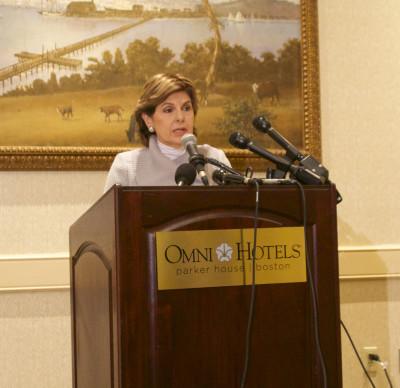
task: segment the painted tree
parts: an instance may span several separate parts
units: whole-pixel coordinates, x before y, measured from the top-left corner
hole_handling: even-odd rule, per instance
[[[205,80],[205,84],[203,94],[204,94],[203,99],[204,102],[207,103],[207,97],[210,87],[214,84],[216,76],[216,71],[217,61],[221,50],[222,42],[219,26],[221,26],[208,0],[201,0],[210,21],[210,28],[213,32],[214,36],[214,48],[212,53],[210,66],[207,73]]]
[[[47,86],[46,82],[41,79],[35,79],[32,84],[32,91],[34,95],[36,95],[45,94],[47,91]]]
[[[194,80],[205,80],[210,66],[210,55],[211,53],[209,47],[205,44],[191,43],[187,43],[185,48],[180,57],[182,61],[181,66],[182,72],[188,77]]]
[[[65,91],[76,91],[81,90],[84,86],[84,80],[79,73],[75,73],[68,77],[66,76],[60,78],[59,82],[60,90]]]
[[[260,112],[259,101],[255,98],[241,98],[239,99],[232,99],[225,102],[223,108],[224,114],[222,118],[216,120],[216,128],[223,134],[228,135],[239,130],[242,133],[247,136],[251,136],[255,133],[251,122],[256,115],[262,115],[271,119],[275,117],[269,112],[262,110]]]
[[[165,71],[169,63],[174,58],[174,53],[168,48],[161,49],[159,40],[154,37],[149,37],[146,41],[138,40],[131,42],[126,50],[126,54],[129,74],[131,81],[136,84],[140,84],[146,81],[152,75]]]
[[[221,53],[217,62],[217,79],[219,80],[232,82],[237,81],[253,81],[256,70],[258,61],[253,57],[248,49],[243,46],[239,45],[230,46],[227,42],[223,42]]]
[[[278,81],[279,73],[279,65],[275,55],[271,52],[264,52],[261,56],[262,59],[259,68],[259,72],[257,72],[257,81],[266,81],[264,80]]]
[[[53,71],[50,76],[50,78],[47,82],[47,89],[48,93],[54,93],[58,91],[59,89],[59,87],[56,75]]]
[[[301,52],[300,41],[297,39],[290,39],[284,44],[283,48],[279,50],[278,55],[279,72],[280,82],[283,84],[293,87],[300,87],[301,83]]]

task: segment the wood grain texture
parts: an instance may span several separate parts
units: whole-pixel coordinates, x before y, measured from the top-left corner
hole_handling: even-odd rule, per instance
[[[88,241],[94,242],[106,253],[111,269],[111,299],[112,320],[117,326],[112,329],[117,338],[109,348],[99,339],[99,349],[110,362],[109,370],[116,370],[112,387],[125,388],[141,387],[152,388],[166,388],[239,387],[243,364],[246,326],[250,299],[250,286],[158,291],[155,252],[155,232],[169,230],[227,229],[253,227],[255,189],[238,187],[226,188],[213,187],[209,188],[121,188],[112,190],[71,228],[71,245],[76,248]],[[317,360],[311,315],[310,292],[308,283],[257,285],[251,353],[247,387],[302,388],[321,388],[321,371]],[[335,188],[330,186],[306,187],[307,209],[307,233],[319,306],[321,342],[328,370],[329,388],[341,388],[341,369]],[[259,227],[297,226],[302,224],[301,198],[297,187],[278,186],[261,188]],[[93,305],[104,309],[108,297],[100,280],[98,292],[93,291]],[[75,352],[89,352],[87,345],[75,337]],[[94,314],[86,314],[88,322],[98,333],[99,327]],[[79,321],[81,313],[74,306],[76,299],[72,298],[73,323]],[[73,285],[73,295],[89,292]],[[114,222],[110,222],[110,206],[114,211]],[[108,369],[103,365],[93,365],[103,372]],[[115,250],[109,249],[109,243],[115,239]],[[83,276],[96,277],[95,271],[90,271]],[[81,383],[74,388],[87,388],[92,386]],[[99,219],[106,221],[107,226],[99,227]],[[77,362],[75,374],[84,366]]]

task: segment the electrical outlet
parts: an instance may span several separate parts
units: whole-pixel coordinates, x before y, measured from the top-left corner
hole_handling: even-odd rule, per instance
[[[378,347],[376,346],[364,346],[362,349],[362,353],[361,357],[364,364],[364,365],[369,373],[376,373],[378,369],[378,365],[370,360],[369,359],[369,354],[379,354],[378,351]]]

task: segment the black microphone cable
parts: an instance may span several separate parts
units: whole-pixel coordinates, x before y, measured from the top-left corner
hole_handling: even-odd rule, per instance
[[[316,293],[314,283],[314,277],[311,268],[310,255],[308,245],[306,229],[307,221],[307,215],[306,198],[303,185],[296,180],[291,181],[296,184],[299,188],[301,195],[303,219],[304,239],[305,244],[306,264],[307,275],[309,280],[311,298],[312,310],[312,317],[313,321],[315,342],[317,349],[318,359],[319,359],[322,372],[323,382],[323,387],[326,388],[328,387],[327,374],[326,363],[322,351],[320,342],[319,321],[319,314]]]
[[[340,323],[347,336],[352,347],[363,370],[370,383],[373,388],[377,388],[376,387],[369,374],[359,354],[350,334],[346,326],[342,320],[340,320]],[[369,360],[372,362],[376,363],[383,369],[390,388],[394,388],[388,372],[386,362],[381,361],[379,355],[375,354],[369,354]]]
[[[376,363],[382,368],[384,372],[390,388],[393,388],[393,384],[392,383],[389,375],[387,371],[387,362],[382,361],[379,356],[378,354],[369,354],[369,360],[374,363]]]
[[[365,366],[362,361],[360,356],[353,341],[351,336],[347,328],[342,320],[340,320],[340,323],[345,332],[354,351],[363,370],[370,383],[373,388],[377,388],[376,387],[371,378]]]
[[[244,364],[240,384],[240,388],[245,388],[247,379],[248,369],[250,358],[251,349],[252,329],[254,317],[255,302],[256,296],[256,285],[255,281],[256,267],[255,259],[257,239],[258,222],[259,214],[259,193],[260,191],[259,184],[256,180],[252,182],[256,188],[255,208],[254,219],[253,246],[252,253],[252,275],[251,292],[249,309],[247,325],[245,341],[245,351]],[[244,265],[244,269],[246,269],[245,264]]]
[[[381,365],[384,370],[384,372],[388,381],[390,388],[393,388],[393,384],[392,384],[391,380],[387,371],[387,367],[383,365]]]

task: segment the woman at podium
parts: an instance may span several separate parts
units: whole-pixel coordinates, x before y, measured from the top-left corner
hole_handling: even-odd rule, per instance
[[[162,186],[175,185],[175,172],[180,165],[188,163],[189,155],[181,143],[181,138],[185,135],[195,133],[194,123],[198,108],[198,101],[195,88],[191,80],[177,74],[157,74],[148,80],[144,86],[143,94],[138,101],[134,114],[143,147],[117,154],[106,179],[105,191],[115,184],[127,186]],[[229,166],[231,166],[224,152],[209,145],[205,144],[198,146],[198,152],[207,158],[212,158]],[[209,164],[205,164],[204,171],[210,182],[215,168]],[[198,185],[203,184],[198,176],[193,184]]]

